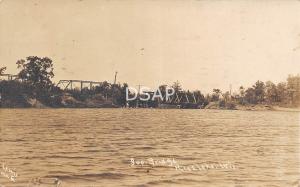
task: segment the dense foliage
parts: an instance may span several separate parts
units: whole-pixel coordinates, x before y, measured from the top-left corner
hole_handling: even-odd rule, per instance
[[[275,84],[270,81],[265,82],[257,81],[253,86],[246,89],[242,85],[239,89],[239,93],[222,92],[219,88],[214,88],[212,94],[203,95],[199,90],[193,91],[183,89],[178,81],[170,86],[175,90],[175,94],[167,100],[163,99],[158,99],[146,101],[142,101],[138,98],[128,102],[126,100],[126,88],[128,88],[128,84],[112,84],[106,81],[91,89],[85,88],[81,90],[77,88],[69,90],[62,90],[54,84],[51,80],[54,76],[53,62],[50,58],[46,57],[41,58],[36,56],[30,56],[25,59],[17,61],[17,66],[20,71],[17,76],[17,79],[11,80],[0,80],[1,105],[5,107],[31,107],[27,100],[35,99],[47,106],[54,107],[59,107],[66,106],[63,101],[66,96],[74,98],[76,101],[81,102],[100,103],[102,107],[105,104],[111,104],[108,106],[125,107],[123,106],[136,107],[156,107],[161,104],[176,105],[180,104],[182,108],[206,107],[210,102],[217,103],[220,108],[234,109],[236,104],[246,105],[249,104],[274,104],[290,106],[300,106],[300,75],[294,76],[290,75],[285,82]],[[159,89],[162,95],[166,96],[167,85],[160,85]],[[0,67],[0,75],[3,75],[7,67]],[[101,106],[99,105],[90,105],[93,106]],[[80,106],[86,106],[81,104]]]

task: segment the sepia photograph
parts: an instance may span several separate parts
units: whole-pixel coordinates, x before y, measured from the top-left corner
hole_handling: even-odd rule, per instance
[[[300,187],[300,0],[0,0],[0,187]]]

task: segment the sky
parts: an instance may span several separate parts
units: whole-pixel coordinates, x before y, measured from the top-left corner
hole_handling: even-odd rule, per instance
[[[211,92],[213,88],[219,88],[224,91],[229,90],[229,84],[235,91],[242,85],[248,87],[258,80],[266,81],[270,80],[276,83],[286,80],[288,74],[300,74],[300,1],[262,0],[227,1],[205,0],[195,1],[163,0],[159,1],[133,0],[100,0],[0,0],[0,67],[7,66],[7,73],[18,73],[15,62],[28,56],[46,56],[52,59],[54,63],[55,83],[62,79],[76,79],[113,82],[115,71],[118,71],[117,82],[125,82],[134,87],[140,84],[154,89],[161,84],[171,84],[178,80],[184,89],[198,89],[204,92]]]

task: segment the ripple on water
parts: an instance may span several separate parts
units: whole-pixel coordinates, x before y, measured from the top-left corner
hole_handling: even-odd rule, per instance
[[[1,128],[0,145],[0,160],[15,169],[20,176],[15,184],[24,187],[23,181],[28,181],[33,177],[56,177],[62,181],[62,186],[73,187],[77,185],[112,186],[214,186],[292,186],[297,185],[300,174],[299,113],[291,112],[268,112],[189,110],[105,109],[90,109],[80,110],[76,109],[14,110],[0,109]],[[158,167],[136,168],[130,166],[130,157],[145,160],[149,158],[174,158],[183,165],[230,162],[236,165],[237,169],[233,171],[225,170],[215,170],[191,172],[180,172],[173,168],[167,167]],[[9,181],[4,181],[5,177],[0,177],[0,184],[9,186]]]

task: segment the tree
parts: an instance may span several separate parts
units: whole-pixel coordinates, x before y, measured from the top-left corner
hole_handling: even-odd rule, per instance
[[[214,93],[219,95],[221,92],[221,90],[219,89],[213,89],[213,91]]]
[[[206,102],[206,100],[204,96],[201,92],[200,90],[197,90],[193,92],[195,98],[198,104],[202,104]]]
[[[127,105],[126,94],[126,88],[128,88],[128,84],[127,83],[123,83],[123,85],[117,84],[114,85],[114,92],[113,96],[114,104],[121,106],[125,106]]]
[[[245,99],[248,103],[255,104],[257,103],[257,99],[256,97],[254,88],[248,88],[245,93]]]
[[[121,94],[118,99],[120,104],[123,106],[126,106],[127,104],[126,95],[126,91],[128,88],[129,87],[127,83],[123,83],[123,87],[122,85],[120,92],[121,90]]]
[[[287,84],[284,82],[279,83],[277,84],[277,88],[278,102],[286,102],[287,100]]]
[[[1,67],[0,70],[0,75],[1,75],[5,72],[6,68],[7,67]]]
[[[213,101],[219,101],[220,96],[221,92],[221,90],[219,89],[213,89],[212,100]]]
[[[300,106],[300,76],[299,74],[294,76],[293,75],[289,75],[289,76],[287,80],[287,86],[289,98],[291,104],[299,104]]]
[[[242,86],[241,85],[239,89],[240,95],[240,104],[245,104],[244,100],[245,98],[245,88]]]
[[[257,103],[258,102],[262,102],[264,101],[265,91],[265,86],[264,82],[258,80],[253,87],[255,94]]]
[[[245,95],[245,90],[243,86],[240,86],[239,90],[240,92],[240,97],[244,97]]]
[[[175,93],[177,93],[183,90],[182,89],[182,88],[179,82],[177,81],[173,83],[172,87],[175,91]]]
[[[230,92],[228,91],[223,94],[222,95],[224,99],[225,103],[229,101],[230,99]]]
[[[113,95],[112,94],[112,85],[106,81],[102,82],[99,86],[96,87],[96,91],[97,93],[101,93],[101,94],[105,95],[105,97]]]
[[[167,100],[164,99],[166,98],[167,86],[168,85],[162,84],[164,85],[160,85],[159,88],[160,91],[163,97],[163,102]]]
[[[47,57],[39,58],[41,57],[34,56],[30,56],[26,58],[26,60],[20,59],[22,60],[17,61],[18,68],[21,69],[21,70],[18,75],[21,79],[37,88],[49,88],[53,85],[51,80],[54,76],[53,69],[53,64],[51,59]]]
[[[270,81],[267,81],[266,84],[265,89],[266,87],[266,99],[268,102],[269,103],[277,102],[278,100],[278,95],[276,85]]]

